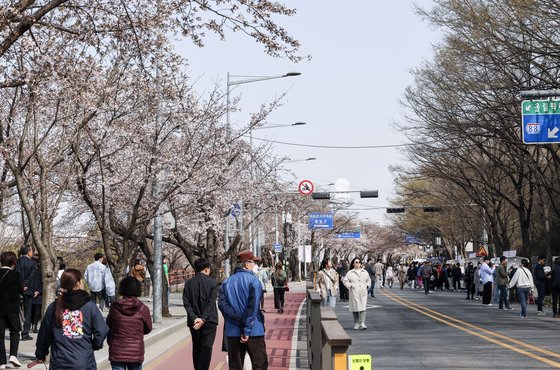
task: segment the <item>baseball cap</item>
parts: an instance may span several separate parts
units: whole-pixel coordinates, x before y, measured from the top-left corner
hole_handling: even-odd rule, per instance
[[[250,261],[254,261],[256,262],[261,260],[261,258],[259,257],[254,256],[253,252],[249,250],[245,250],[237,254],[237,259],[239,263]]]

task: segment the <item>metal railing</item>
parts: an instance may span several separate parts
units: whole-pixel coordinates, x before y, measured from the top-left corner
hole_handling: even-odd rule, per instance
[[[168,274],[169,280],[170,291],[177,292],[182,291],[183,287],[185,281],[193,277],[195,274],[194,270],[190,269],[189,270],[185,269],[171,269]],[[218,272],[218,281],[223,279],[224,270],[222,267]]]

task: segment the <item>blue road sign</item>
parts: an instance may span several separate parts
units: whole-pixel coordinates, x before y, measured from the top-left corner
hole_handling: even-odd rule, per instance
[[[522,102],[522,135],[523,143],[528,144],[535,144],[560,143],[560,100],[527,100]]]
[[[410,244],[421,244],[421,240],[417,237],[413,235],[409,234],[405,234],[405,243]]]
[[[360,231],[346,231],[338,234],[336,234],[336,238],[341,238],[345,239],[354,238],[361,238],[361,234]]]
[[[309,229],[333,229],[333,212],[309,212]]]
[[[275,252],[277,253],[282,251],[282,244],[280,243],[275,243],[273,246]]]
[[[232,205],[230,212],[231,215],[237,217],[241,214],[241,205],[240,205],[237,203],[236,203]]]

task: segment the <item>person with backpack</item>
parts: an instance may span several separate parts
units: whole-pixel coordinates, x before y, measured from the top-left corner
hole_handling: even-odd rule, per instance
[[[275,271],[271,277],[271,282],[273,287],[274,295],[274,308],[277,309],[277,313],[284,313],[284,307],[286,287],[288,281],[286,272],[283,270],[283,266],[281,262],[278,262],[275,267]]]

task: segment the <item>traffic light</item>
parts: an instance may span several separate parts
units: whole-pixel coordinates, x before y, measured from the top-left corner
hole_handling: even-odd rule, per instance
[[[319,192],[315,193],[316,192],[312,193],[312,198],[315,199],[319,200],[326,199],[330,199],[330,193],[326,192]]]
[[[441,210],[442,209],[438,207],[426,206],[428,207],[423,207],[423,211],[426,212],[440,212]]]
[[[377,198],[378,196],[378,192],[377,190],[373,190],[371,191],[360,191],[360,198]]]
[[[405,208],[403,207],[395,207],[393,208],[386,208],[386,213],[403,213],[405,212]]]

